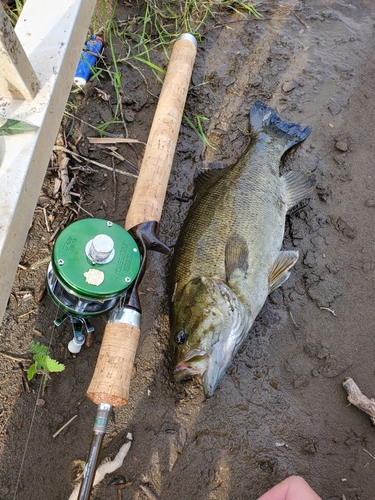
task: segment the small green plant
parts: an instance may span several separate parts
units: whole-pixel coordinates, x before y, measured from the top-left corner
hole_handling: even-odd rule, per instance
[[[208,139],[204,131],[202,122],[205,121],[209,120],[208,118],[200,115],[195,116],[197,126],[184,114],[183,116],[186,121],[190,126],[207,146],[215,150],[216,150],[216,147],[211,144]]]
[[[2,5],[5,11],[8,15],[11,22],[13,26],[15,26],[19,18],[24,5],[26,1],[27,0],[16,0],[13,2],[3,2]]]
[[[3,136],[13,135],[37,130],[38,127],[22,121],[12,119],[8,119],[4,118],[5,119],[0,119],[0,135]]]
[[[50,373],[55,372],[60,372],[65,369],[65,365],[60,363],[49,356],[49,349],[45,346],[37,342],[32,341],[28,347],[29,351],[33,354],[34,363],[30,366],[27,372],[27,379],[30,381],[37,374],[41,374],[43,377],[43,386],[42,395],[44,394],[44,390],[47,382],[50,377]]]

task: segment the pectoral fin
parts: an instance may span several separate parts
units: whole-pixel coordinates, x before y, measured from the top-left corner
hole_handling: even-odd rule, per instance
[[[289,271],[297,261],[299,255],[298,251],[280,251],[269,276],[269,293],[273,292],[276,289],[280,286],[288,279],[290,274]]]
[[[248,256],[249,252],[246,240],[242,236],[235,234],[228,239],[225,249],[225,261],[226,279],[228,283],[234,284],[245,277],[248,267]]]
[[[303,172],[297,171],[290,171],[283,175],[280,180],[283,184],[285,192],[284,193],[285,200],[288,210],[301,201],[306,197],[309,192],[313,189],[315,185],[315,181],[313,177],[309,174]]]

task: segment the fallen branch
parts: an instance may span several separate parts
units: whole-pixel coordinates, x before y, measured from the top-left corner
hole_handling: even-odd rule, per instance
[[[111,171],[113,171],[113,169],[104,164],[101,163],[78,154],[62,146],[54,146],[53,150],[56,151],[63,151],[71,155],[73,158],[77,159],[82,159],[87,162],[97,166],[104,169]],[[121,170],[116,169],[116,173],[127,176],[135,178],[138,178],[138,176]]]
[[[347,397],[348,401],[362,411],[368,414],[373,424],[375,425],[375,400],[367,397],[362,393],[357,385],[352,378],[348,377],[343,382],[343,386],[346,391],[348,395]]]
[[[81,210],[87,214],[91,217],[94,218],[94,215],[89,212],[82,207],[81,205],[76,202],[75,201],[76,206],[80,209],[78,210]]]
[[[131,433],[128,433],[126,437],[126,442],[122,446],[117,454],[113,460],[102,464],[99,466],[95,474],[93,485],[94,488],[98,484],[104,479],[105,475],[113,472],[122,466],[124,460],[130,448],[131,444],[133,438]],[[73,491],[68,500],[77,500],[80,488],[80,484],[78,484]]]

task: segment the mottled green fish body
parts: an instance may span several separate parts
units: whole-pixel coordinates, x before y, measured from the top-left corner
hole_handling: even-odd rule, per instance
[[[279,166],[281,157],[287,149],[304,140],[310,133],[310,128],[285,122],[279,118],[272,108],[261,102],[256,102],[250,113],[252,139],[250,145],[244,154],[234,166],[213,173],[200,189],[184,223],[176,247],[172,264],[173,295],[171,299],[170,313],[172,342],[176,358],[175,376],[177,380],[196,374],[202,375],[204,391],[207,397],[211,396],[239,348],[246,338],[253,323],[268,295],[288,278],[290,269],[298,259],[298,251],[281,251],[287,211],[306,196],[315,184],[310,175],[295,171],[279,176]]]

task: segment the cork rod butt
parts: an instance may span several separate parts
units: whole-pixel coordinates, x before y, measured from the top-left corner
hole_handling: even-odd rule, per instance
[[[147,221],[159,222],[166,192],[184,108],[196,54],[196,41],[192,34],[183,34],[175,42],[148,139],[142,163],[131,203],[126,217],[125,228],[128,230]]]
[[[107,324],[105,331],[94,373],[87,391],[87,395],[95,404],[106,403],[114,407],[125,405],[128,401],[131,376],[140,334],[140,330],[139,326],[125,323],[114,322]]]

